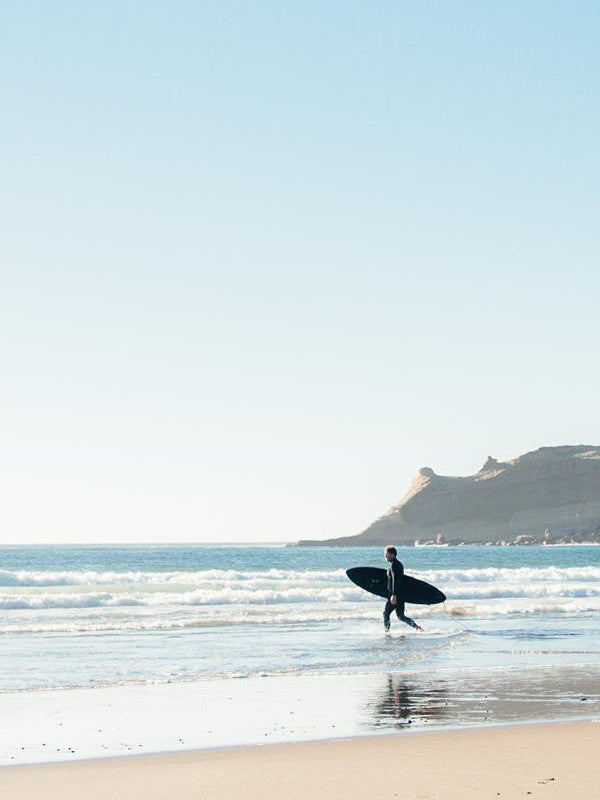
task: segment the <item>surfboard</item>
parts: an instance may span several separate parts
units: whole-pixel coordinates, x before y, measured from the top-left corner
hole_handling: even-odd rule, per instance
[[[388,599],[387,578],[387,570],[373,567],[356,567],[346,570],[347,577],[359,587],[373,594]],[[402,590],[402,599],[409,603],[430,605],[444,602],[446,598],[445,594],[432,585],[408,575],[404,575]]]

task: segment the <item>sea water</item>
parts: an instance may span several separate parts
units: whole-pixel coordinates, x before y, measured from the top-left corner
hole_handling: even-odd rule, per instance
[[[593,670],[600,665],[600,546],[451,547],[400,548],[398,554],[408,573],[436,585],[448,595],[445,606],[408,606],[406,612],[426,629],[419,634],[392,617],[392,635],[384,635],[382,616],[384,602],[349,582],[344,571],[351,566],[386,566],[381,548],[314,548],[235,544],[223,545],[0,546],[0,692],[176,683],[234,678],[371,673],[419,675],[470,674],[479,681],[530,667]]]

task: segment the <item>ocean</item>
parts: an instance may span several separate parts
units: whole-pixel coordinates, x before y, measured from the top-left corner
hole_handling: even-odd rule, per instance
[[[344,570],[359,565],[385,566],[381,548],[310,548],[235,544],[227,545],[7,546],[0,548],[0,691],[9,692],[177,682],[261,676],[417,671],[430,675],[446,670],[471,670],[482,676],[502,668],[600,665],[600,546],[531,547],[427,547],[398,549],[407,573],[433,583],[447,594],[446,606],[407,606],[407,612],[426,629],[421,635],[392,618],[392,637],[383,636],[382,602],[349,582]]]

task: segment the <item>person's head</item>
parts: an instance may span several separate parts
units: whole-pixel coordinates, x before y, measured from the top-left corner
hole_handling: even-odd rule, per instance
[[[396,548],[394,546],[388,545],[385,549],[385,557],[388,562],[392,561],[396,558],[397,552]]]

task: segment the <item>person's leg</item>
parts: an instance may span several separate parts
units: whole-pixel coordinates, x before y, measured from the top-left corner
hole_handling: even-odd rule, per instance
[[[384,626],[386,631],[389,631],[390,627],[390,616],[394,608],[394,607],[388,599],[383,614]]]
[[[395,607],[396,613],[399,619],[414,628],[418,630],[422,630],[422,628],[412,619],[406,616],[404,612],[405,610],[405,605],[404,601],[399,600]]]

